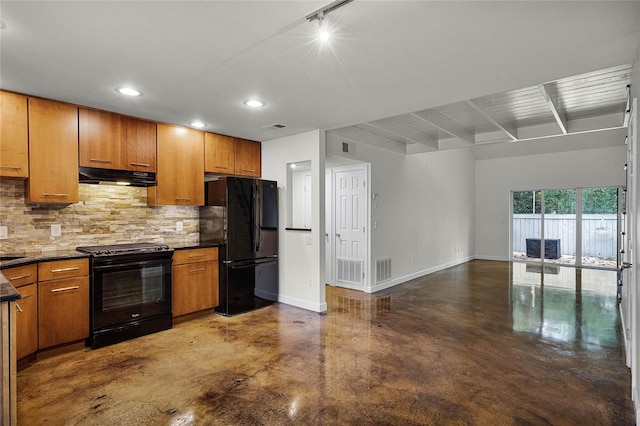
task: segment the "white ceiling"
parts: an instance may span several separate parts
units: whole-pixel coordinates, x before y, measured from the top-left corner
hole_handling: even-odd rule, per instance
[[[5,24],[0,33],[0,88],[182,125],[199,118],[209,124],[205,130],[258,140],[267,140],[319,128],[333,130],[363,126],[425,110],[447,111],[448,107],[471,100],[532,87],[577,75],[635,63],[640,39],[640,2],[490,1],[376,1],[356,0],[329,14],[324,21],[335,30],[329,44],[323,46],[316,38],[317,23],[306,22],[305,16],[330,2],[306,1],[43,1],[0,1],[0,18]],[[134,85],[144,93],[137,99],[124,98],[113,90],[122,85]],[[256,95],[267,103],[258,110],[247,109],[241,102]],[[275,123],[287,125],[282,129],[265,128]]]

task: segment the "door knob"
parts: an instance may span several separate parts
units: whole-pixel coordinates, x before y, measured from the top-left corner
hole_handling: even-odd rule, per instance
[[[336,235],[339,239],[341,235],[338,233],[336,233]]]

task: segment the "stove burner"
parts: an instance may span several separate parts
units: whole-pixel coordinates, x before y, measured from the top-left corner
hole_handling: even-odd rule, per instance
[[[169,246],[163,244],[149,243],[126,243],[124,244],[120,244],[96,246],[85,246],[76,248],[77,251],[89,254],[94,257],[113,256],[129,254],[173,251]]]

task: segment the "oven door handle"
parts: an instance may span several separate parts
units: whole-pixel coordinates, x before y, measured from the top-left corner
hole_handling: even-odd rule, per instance
[[[129,262],[125,261],[119,262],[118,263],[102,264],[98,265],[94,264],[91,271],[100,271],[119,270],[136,268],[151,267],[156,266],[171,265],[171,259],[165,259],[161,260],[155,259],[154,260],[138,261]]]

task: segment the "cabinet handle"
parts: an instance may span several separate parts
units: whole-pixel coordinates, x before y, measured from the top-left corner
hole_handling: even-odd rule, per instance
[[[180,198],[176,197],[175,200],[181,201],[180,200],[184,201],[188,201],[192,199],[190,198]]]
[[[16,304],[16,308],[19,313],[23,313],[24,312],[23,310],[17,302]]]
[[[216,165],[215,168],[224,169],[228,169],[228,167],[226,166],[220,166]]]
[[[66,197],[70,195],[67,193],[42,193],[43,196],[58,197]]]
[[[195,254],[193,255],[189,255],[188,258],[192,258],[203,257],[206,255],[204,254]]]
[[[56,273],[72,271],[79,270],[79,267],[69,267],[67,268],[63,268],[51,270],[52,273]]]
[[[244,169],[243,167],[242,171],[247,172],[255,172],[255,169]]]
[[[146,163],[142,163],[132,162],[130,164],[134,166],[146,167],[150,167],[150,164]]]
[[[112,162],[112,160],[98,159],[94,158],[90,158],[91,163],[92,162],[105,163],[111,164]]]
[[[0,166],[0,168],[7,169],[18,170],[22,168],[18,166],[17,166]]]
[[[79,289],[79,286],[69,286],[71,287],[66,287],[54,289],[51,290],[52,293],[61,292],[66,291]]]
[[[199,268],[197,269],[189,270],[190,273],[195,272],[200,272],[205,270],[207,268]]]
[[[21,275],[13,277],[10,277],[9,280],[11,281],[20,279],[30,277],[33,275],[31,274],[24,274],[26,275]]]

